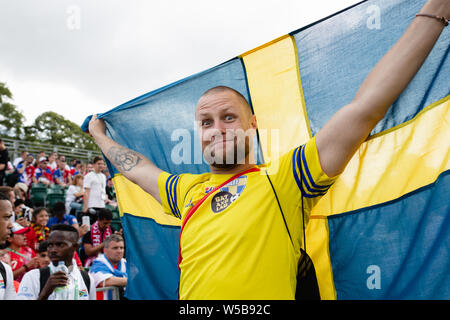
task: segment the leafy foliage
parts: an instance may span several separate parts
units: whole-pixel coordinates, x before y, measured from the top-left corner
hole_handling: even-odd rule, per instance
[[[34,142],[39,142],[82,149],[95,150],[99,150],[91,136],[83,132],[79,126],[75,123],[54,112],[45,112],[38,116],[32,126],[25,126],[24,123],[26,119],[18,108],[7,101],[12,99],[12,95],[6,84],[0,82],[0,136]]]

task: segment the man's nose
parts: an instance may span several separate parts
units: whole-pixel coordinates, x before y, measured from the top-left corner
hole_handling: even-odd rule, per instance
[[[221,121],[215,121],[214,124],[213,128],[214,128],[216,132],[215,135],[225,135],[226,133],[226,125]]]
[[[207,141],[211,141],[211,142],[218,138],[221,138],[224,134],[225,136],[225,130],[222,126],[214,124],[214,126],[204,131],[203,138],[203,140]]]

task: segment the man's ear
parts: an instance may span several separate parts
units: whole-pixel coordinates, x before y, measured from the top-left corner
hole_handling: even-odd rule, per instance
[[[257,122],[256,115],[252,115],[250,120],[251,126],[252,129],[257,130]]]

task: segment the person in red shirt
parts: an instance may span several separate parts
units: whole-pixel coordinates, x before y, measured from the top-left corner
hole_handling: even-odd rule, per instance
[[[39,183],[42,183],[48,186],[49,185],[54,183],[53,178],[53,172],[49,166],[48,165],[48,159],[44,157],[43,157],[39,159],[39,164],[37,168],[35,170],[35,181]]]
[[[33,217],[30,228],[30,231],[26,233],[27,245],[36,252],[38,252],[39,244],[43,241],[47,240],[50,233],[50,230],[47,225],[49,218],[49,214],[46,208],[42,207],[36,208],[33,212]]]
[[[19,182],[21,182],[25,184],[29,189],[31,186],[35,181],[34,176],[35,178],[35,168],[33,165],[34,159],[32,155],[28,155],[24,161],[20,162],[17,166],[17,171],[20,175]]]
[[[35,179],[35,170],[36,168],[32,165],[34,164],[30,164],[25,168],[25,172],[27,179],[27,185],[30,189]]]
[[[13,223],[13,226],[11,230],[12,234],[7,240],[8,246],[5,250],[8,251],[11,261],[11,267],[13,271],[14,279],[20,282],[24,274],[30,270],[39,267],[39,261],[34,251],[26,245],[26,234],[30,229],[29,227],[25,228],[17,223]]]
[[[67,186],[72,183],[72,178],[71,173],[67,164],[64,156],[60,156],[59,159],[57,168],[53,171],[53,179],[56,184],[66,187]]]

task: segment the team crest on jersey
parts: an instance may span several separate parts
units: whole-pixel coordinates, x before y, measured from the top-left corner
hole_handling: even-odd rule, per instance
[[[5,284],[3,279],[1,279],[0,282],[0,289],[5,289]]]
[[[211,208],[214,213],[218,213],[224,210],[240,196],[245,188],[247,181],[247,176],[244,175],[232,181],[220,189],[218,193],[214,195],[211,201]]]

